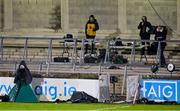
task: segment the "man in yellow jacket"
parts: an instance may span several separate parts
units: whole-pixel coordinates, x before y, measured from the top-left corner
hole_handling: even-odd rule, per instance
[[[99,26],[97,21],[94,16],[95,15],[91,15],[90,14],[89,19],[86,24],[85,29],[86,39],[92,41],[91,54],[95,53],[94,52],[94,40],[96,35],[96,31],[99,30]],[[87,54],[88,48],[88,44],[86,44],[85,47],[85,54]]]

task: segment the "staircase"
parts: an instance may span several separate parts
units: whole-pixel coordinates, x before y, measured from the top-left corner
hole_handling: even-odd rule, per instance
[[[32,42],[32,41],[28,44],[30,45],[27,51],[27,61],[30,62],[40,63],[44,63],[47,61],[48,53],[48,47],[47,41],[43,42],[39,42],[43,44],[38,44],[38,42]],[[14,44],[12,42],[5,44],[5,45],[3,49],[3,59],[0,61],[15,61],[13,62],[19,61],[23,59],[24,49],[22,44]],[[166,48],[165,55],[167,63],[173,63],[178,67],[180,67],[180,45],[168,45]],[[135,55],[135,62],[137,63],[141,63],[152,64],[156,62],[156,55],[146,55],[147,59],[147,61],[145,61],[145,57],[144,59],[143,57],[141,61],[141,56],[139,52],[137,51]],[[61,45],[60,47],[58,42],[57,41],[54,45],[53,43],[52,55],[52,59],[55,57],[62,56],[63,48]],[[126,50],[126,54],[122,54],[124,58],[127,58],[129,62],[131,59],[130,49],[128,54]],[[70,53],[70,58],[71,58],[73,54],[73,50],[71,47],[69,51]],[[79,59],[80,53],[80,51],[78,51],[78,55],[77,59]],[[67,56],[67,55],[68,54],[64,55]]]
[[[169,51],[169,57],[168,55],[169,62],[174,64],[179,67],[180,65],[180,44],[176,46],[172,48],[171,47],[171,51]],[[170,48],[169,46],[168,48]]]
[[[39,77],[51,77],[72,78],[93,78],[97,79],[98,78],[99,70],[99,64],[90,65],[88,64],[78,65],[75,67],[71,64],[51,64],[49,69],[49,73],[47,75],[47,69],[48,65],[46,64],[48,52],[48,41],[43,41],[39,42],[35,41],[31,41],[28,48],[27,55],[28,66],[29,68],[33,73],[34,74],[39,75]],[[6,64],[0,63],[0,71],[10,72],[14,72],[16,68],[17,69],[18,65],[17,61],[19,61],[23,59],[24,50],[23,49],[23,44],[19,44],[19,40],[14,42],[6,42],[6,43],[3,50],[3,61],[6,61]],[[135,60],[136,63],[131,68],[129,66],[128,71],[127,70],[128,75],[141,75],[145,76],[152,75],[151,70],[150,72],[151,65],[149,65],[152,64],[156,62],[156,55],[147,55],[147,63],[143,57],[142,62],[141,60],[141,55],[137,52],[135,56]],[[165,56],[168,64],[169,63],[173,63],[178,67],[180,67],[180,45],[171,45],[171,44],[166,47]],[[118,83],[116,83],[115,88],[115,93],[120,95],[122,87],[124,71],[124,65],[117,65],[121,68],[116,70],[114,69],[107,69],[107,66],[103,66],[101,72],[103,74],[107,74],[114,75],[118,77]],[[53,58],[61,55],[63,51],[61,46],[60,46],[58,41],[56,41],[54,45],[53,43],[52,58]],[[170,76],[170,72],[167,72],[166,68],[161,68],[158,72],[157,74],[161,76]],[[130,61],[131,55],[127,53],[122,55],[126,58]],[[113,86],[114,85],[110,84],[110,92],[112,95],[113,91]],[[70,56],[72,56],[73,52],[73,48],[70,48]],[[174,71],[173,76],[175,76],[179,74],[179,72],[175,72]],[[144,67],[143,63],[150,64],[148,65]],[[141,66],[136,65],[136,64],[137,63],[141,64]],[[80,55],[80,51],[78,51],[78,55]],[[9,75],[7,76],[11,76],[13,75]],[[123,90],[126,91],[126,89]],[[91,76],[94,75],[96,76]]]

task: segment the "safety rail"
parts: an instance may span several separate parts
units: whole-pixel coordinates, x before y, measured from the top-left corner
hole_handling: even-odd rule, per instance
[[[47,70],[47,74],[48,74],[50,69],[50,65],[59,65],[63,64],[72,66],[73,70],[76,70],[76,67],[78,67],[78,65],[82,66],[86,64],[84,61],[85,56],[84,53],[84,45],[85,39],[81,39],[75,38],[70,39],[62,37],[61,38],[43,37],[13,37],[1,36],[0,39],[1,40],[0,45],[0,64],[9,63],[14,63],[15,65],[14,71],[15,69],[16,71],[16,66],[21,60],[25,60],[27,63],[34,64],[39,64],[39,72],[43,66],[41,65],[46,65]],[[110,53],[111,49],[118,49],[116,50],[128,49],[130,50],[129,59],[128,65],[132,66],[133,64],[137,64],[136,57],[136,50],[141,50],[143,47],[146,48],[146,44],[145,46],[140,45],[136,48],[136,43],[141,44],[141,42],[148,42],[152,43],[154,42],[158,42],[158,48],[157,52],[155,56],[155,63],[161,65],[161,55],[160,57],[161,50],[160,46],[161,42],[166,42],[170,44],[173,44],[180,45],[180,40],[171,40],[163,41],[147,40],[127,39],[122,39],[118,40],[125,44],[126,43],[131,43],[130,45],[118,46],[112,46],[110,43],[111,39],[96,39],[97,42],[100,48],[98,49],[102,48],[106,49],[105,57],[104,60],[96,64],[98,67],[99,65],[114,64],[110,60]],[[12,60],[10,60],[3,58],[7,55],[4,50],[7,48],[10,43],[13,48],[13,44],[15,48],[17,44],[20,44],[21,48],[21,52],[18,56],[18,59]],[[41,61],[33,61],[32,63],[32,58],[30,61],[29,56],[32,55],[28,53],[29,48],[31,48],[30,46],[34,46],[32,48],[38,48],[42,46],[40,45],[43,45],[44,53],[43,57]],[[71,52],[71,56],[68,55],[71,60],[71,62],[61,62],[61,63],[53,61],[53,57],[60,56],[62,55],[60,53],[67,53],[61,51],[68,50]],[[176,49],[178,54],[180,51],[179,49]],[[59,49],[59,54],[58,56],[57,52]],[[54,55],[55,50],[56,51],[56,55]],[[68,42],[69,39],[72,42]],[[42,40],[43,41],[45,42],[43,44]],[[97,56],[98,54],[94,55]],[[53,49],[57,48],[56,49],[56,50]],[[36,57],[33,58],[36,59]],[[68,45],[70,46],[65,46]],[[63,49],[66,48],[68,49]]]

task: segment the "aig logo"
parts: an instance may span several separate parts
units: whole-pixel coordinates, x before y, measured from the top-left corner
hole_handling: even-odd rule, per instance
[[[177,81],[173,81],[157,80],[143,80],[141,83],[141,96],[143,96],[143,98],[147,98],[148,100],[163,101],[177,101]]]

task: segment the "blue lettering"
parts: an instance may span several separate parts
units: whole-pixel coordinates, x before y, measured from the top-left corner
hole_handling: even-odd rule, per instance
[[[157,100],[166,101],[177,101],[177,82],[175,81],[161,80],[163,81],[159,80],[154,80],[156,81],[150,80],[151,81],[146,80],[148,81],[143,81],[142,84],[143,88],[142,89],[143,92],[140,94],[144,96],[141,97],[144,97],[150,100],[155,100],[159,101]]]
[[[47,95],[47,85],[46,87],[47,81],[44,81],[44,94]]]
[[[67,91],[66,86],[66,82],[64,82],[64,96],[66,96],[66,91],[67,93],[66,89]]]
[[[60,88],[62,88],[63,89],[58,89],[58,88],[57,86],[52,85],[46,81],[44,81],[44,84],[38,85],[34,87],[34,92],[35,94],[40,96],[42,95],[47,96],[47,95],[51,97],[52,99],[56,99],[59,95],[60,97],[65,96],[72,96],[73,92],[77,91],[75,90],[77,89],[73,86],[68,86],[70,85],[66,82],[68,81],[63,81],[63,84],[61,84],[61,87],[59,87]],[[11,85],[0,84],[0,93],[4,92],[4,93],[8,94],[11,90],[12,89]],[[168,89],[167,87],[166,91]],[[60,93],[61,91],[63,93]],[[59,90],[60,92],[58,92]]]
[[[35,94],[38,95],[42,95],[43,94],[42,87],[43,86],[36,86],[34,90]]]
[[[76,88],[74,87],[70,87],[68,91],[69,96],[72,96],[73,92],[77,91],[76,90]]]
[[[49,87],[49,93],[51,97],[52,95],[52,99],[56,99],[57,95],[57,87],[53,86]]]
[[[8,94],[11,90],[12,89],[10,85],[9,84],[6,88],[6,85],[1,85],[0,89],[0,93],[4,88],[4,91]]]

